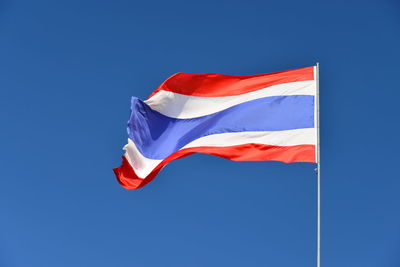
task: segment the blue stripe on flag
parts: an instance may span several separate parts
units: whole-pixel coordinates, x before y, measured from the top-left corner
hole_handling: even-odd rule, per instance
[[[135,144],[144,157],[155,159],[163,159],[192,141],[201,137],[213,134],[250,131],[278,131],[314,127],[314,96],[304,95],[293,95],[291,96],[277,96],[262,98],[246,102],[206,116],[189,119],[179,119],[167,117],[152,109],[140,99],[133,97],[131,105],[131,114],[128,124],[128,136]]]

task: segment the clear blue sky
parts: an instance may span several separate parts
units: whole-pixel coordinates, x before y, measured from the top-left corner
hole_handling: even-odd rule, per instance
[[[256,74],[310,66],[319,60],[321,64],[322,189],[322,263],[324,267],[400,267],[400,202],[399,145],[400,5],[397,0],[297,1],[213,1],[78,1],[74,0],[42,1],[5,0],[0,2],[0,179],[0,266],[9,267],[126,267],[241,267],[245,266],[304,267],[314,266],[315,252],[316,181],[313,164],[302,163],[290,164],[275,162],[234,162],[206,155],[194,155],[174,162],[167,166],[151,184],[141,190],[127,191],[117,184],[112,169],[120,164],[127,137],[126,130],[131,95],[145,99],[165,79],[175,72],[237,74]]]

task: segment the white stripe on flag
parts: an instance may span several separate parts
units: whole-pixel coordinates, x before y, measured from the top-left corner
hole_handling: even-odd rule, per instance
[[[144,102],[153,109],[168,117],[184,119],[199,117],[211,114],[245,102],[260,98],[275,96],[306,95],[316,95],[316,84],[314,80],[312,81],[302,81],[275,85],[262,89],[248,93],[234,96],[216,97],[203,97],[184,95],[167,91],[160,91]]]
[[[265,131],[226,133],[210,135],[202,137],[193,141],[182,148],[200,147],[204,146],[209,147],[225,147],[245,144],[250,143],[262,144],[274,146],[285,146],[308,145],[315,145],[316,141],[315,128],[306,128],[304,129],[299,129],[279,131]],[[149,159],[143,156],[138,150],[132,140],[128,139],[128,143],[124,148],[125,152],[125,157],[139,177],[143,178],[150,174],[151,172],[162,160]]]
[[[259,131],[227,133],[217,134],[205,136],[195,140],[182,148],[205,146],[219,147],[241,145],[241,144],[252,143],[263,144],[275,146],[287,146],[304,145],[308,144],[315,145],[316,143],[315,128],[308,128],[304,129],[299,129],[279,131]]]
[[[139,178],[144,178],[151,173],[151,171],[163,160],[160,160],[150,159],[143,156],[138,150],[136,146],[132,140],[128,138],[128,143],[122,148],[126,151],[124,156],[132,167]]]

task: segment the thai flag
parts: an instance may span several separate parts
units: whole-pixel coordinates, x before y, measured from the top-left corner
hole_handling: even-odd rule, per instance
[[[140,188],[152,180],[165,165],[173,160],[197,153],[209,154],[237,161],[262,161],[271,160],[285,162],[316,162],[316,145],[317,141],[316,118],[316,66],[267,74],[238,76],[234,75],[177,73],[166,80],[144,102],[134,96],[131,101],[131,113],[128,123],[128,143],[124,148],[123,165],[113,170],[121,185],[128,189]]]

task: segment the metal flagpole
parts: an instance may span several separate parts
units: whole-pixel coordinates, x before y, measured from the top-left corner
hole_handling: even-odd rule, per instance
[[[316,152],[317,168],[317,219],[317,267],[320,267],[320,243],[321,237],[320,233],[321,225],[320,215],[321,211],[321,202],[320,195],[321,197],[320,184],[320,130],[320,110],[319,87],[319,62],[317,62],[316,65],[316,69],[315,73],[316,77],[316,112],[317,120],[316,118],[317,138],[317,148]]]

